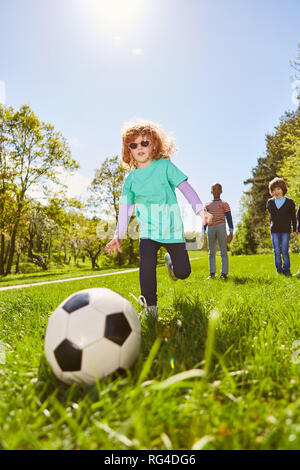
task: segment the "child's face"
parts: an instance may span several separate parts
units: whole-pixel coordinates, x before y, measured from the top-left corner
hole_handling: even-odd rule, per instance
[[[151,141],[147,136],[143,135],[139,135],[136,139],[129,143],[129,148],[132,155],[132,156],[137,163],[137,168],[142,168],[147,165],[152,161],[153,145]],[[135,144],[136,148],[131,148],[131,144]]]
[[[274,191],[271,191],[271,195],[276,198],[282,198],[283,196],[283,191],[281,187],[276,187],[272,190]]]
[[[222,188],[218,185],[213,185],[215,186],[212,186],[211,190],[212,196],[213,194],[214,199],[219,199],[222,192]]]

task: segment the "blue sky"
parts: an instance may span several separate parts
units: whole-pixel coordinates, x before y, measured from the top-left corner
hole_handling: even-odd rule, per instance
[[[223,198],[229,202],[236,219],[242,194],[245,189],[243,181],[249,177],[258,157],[263,156],[265,151],[265,133],[272,133],[285,111],[297,109],[292,99],[291,60],[295,59],[300,38],[300,0],[15,0],[5,1],[0,2],[0,99],[4,100],[3,87],[5,83],[5,103],[17,108],[24,103],[30,104],[41,120],[53,123],[69,141],[74,157],[81,165],[77,178],[68,181],[74,194],[78,194],[91,179],[105,158],[119,154],[121,149],[120,129],[124,121],[140,116],[160,123],[166,131],[173,133],[179,150],[173,161],[187,175],[203,202],[210,200],[210,186],[215,182],[223,183]]]

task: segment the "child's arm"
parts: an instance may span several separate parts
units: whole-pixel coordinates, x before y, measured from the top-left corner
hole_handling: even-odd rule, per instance
[[[119,215],[118,219],[117,226],[114,237],[106,246],[109,255],[113,251],[115,255],[118,252],[122,252],[121,247],[122,239],[126,238],[128,224],[132,215],[134,208],[134,204],[120,204]]]
[[[126,237],[127,233],[127,229],[129,222],[134,210],[134,204],[120,204],[119,209],[119,214],[116,231],[115,234],[116,235],[121,239],[127,238]]]
[[[293,235],[295,239],[297,236],[297,228],[296,211],[295,204],[293,200],[292,201],[292,215],[291,213],[292,219]]]
[[[227,238],[228,243],[230,243],[232,241],[233,235],[233,222],[232,218],[231,211],[227,211],[226,213],[225,211],[225,215],[228,225],[230,234],[229,235]]]
[[[195,213],[196,214],[201,216],[203,220],[203,223],[206,224],[210,225],[212,222],[212,215],[206,211],[206,210],[197,193],[196,192],[188,182],[186,179],[185,181],[184,181],[178,185],[178,188],[182,193],[191,205]]]

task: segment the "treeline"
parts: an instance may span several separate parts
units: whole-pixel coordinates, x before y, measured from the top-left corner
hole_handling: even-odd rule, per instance
[[[83,262],[88,258],[92,268],[111,265],[136,264],[138,257],[138,240],[125,240],[122,247],[122,254],[110,257],[106,256],[105,245],[112,235],[112,230],[118,218],[118,203],[125,174],[117,156],[106,159],[100,168],[95,170],[95,176],[89,188],[90,197],[84,205],[80,200],[66,198],[66,188],[59,177],[62,172],[71,172],[80,167],[71,156],[71,152],[66,140],[60,132],[56,131],[52,124],[42,122],[28,105],[21,106],[19,110],[15,110],[11,107],[0,105],[0,275],[5,276],[14,272],[19,273],[21,263],[29,263],[45,270],[54,265]],[[32,190],[38,190],[44,199],[32,197]]]
[[[300,202],[300,104],[295,112],[287,112],[280,118],[278,126],[274,130],[274,134],[266,134],[266,147],[265,156],[258,158],[257,164],[252,171],[252,176],[243,183],[246,185],[251,185],[245,192],[241,202],[242,208],[242,214],[240,223],[238,225],[231,247],[232,254],[250,254],[267,251],[271,249],[271,243],[269,233],[269,222],[266,209],[266,202],[271,197],[268,191],[268,185],[271,180],[276,177],[280,177],[284,178],[288,185],[288,191],[287,196],[295,200],[296,208]],[[300,43],[298,57],[292,64],[296,72],[295,79],[300,78],[298,74],[300,71]],[[296,251],[297,247],[296,242],[291,242],[292,249]],[[297,91],[298,104],[300,102],[300,91],[298,86]]]

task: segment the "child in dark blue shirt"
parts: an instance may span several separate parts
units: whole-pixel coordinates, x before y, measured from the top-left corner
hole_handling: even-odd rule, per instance
[[[283,274],[286,276],[291,276],[290,268],[289,245],[292,224],[294,239],[297,235],[296,228],[296,220],[295,205],[292,199],[285,197],[287,190],[287,186],[284,179],[275,177],[269,184],[269,192],[273,197],[267,201],[267,208],[269,213],[270,223],[270,229],[274,255],[275,266],[278,274]]]

